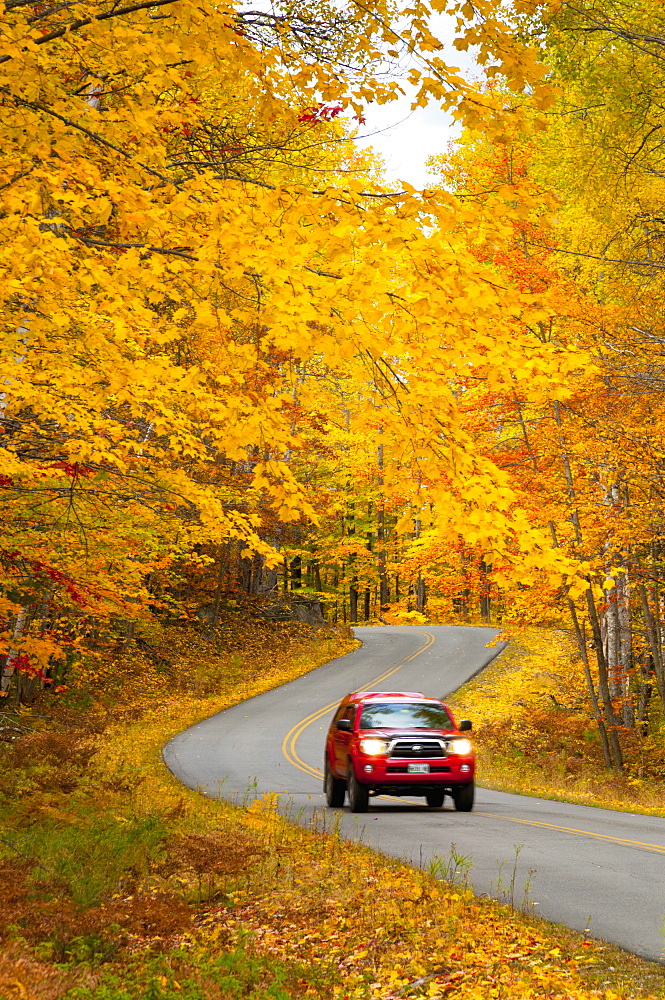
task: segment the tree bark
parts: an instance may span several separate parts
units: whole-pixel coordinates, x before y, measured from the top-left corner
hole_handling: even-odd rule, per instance
[[[640,595],[644,619],[646,636],[651,652],[657,688],[662,704],[665,705],[665,677],[660,639],[654,618],[650,608],[647,593],[644,584],[640,583],[637,588]]]
[[[635,712],[630,684],[633,665],[632,625],[630,603],[630,584],[627,565],[624,561],[625,572],[620,576],[617,587],[617,611],[621,669],[620,686],[621,691],[623,723],[626,728],[635,728]]]
[[[385,543],[386,532],[385,527],[385,518],[384,499],[382,487],[384,482],[383,478],[384,458],[383,447],[381,443],[378,447],[378,467],[379,471],[378,478],[379,494],[377,506],[377,534],[379,581],[379,595],[380,611],[389,601],[390,597],[389,584],[387,572],[387,555]]]
[[[295,556],[291,563],[291,590],[302,589],[302,561],[300,556]]]
[[[218,558],[219,560],[215,594],[212,613],[209,625],[213,628],[217,627],[225,572],[227,563],[228,543],[224,543],[219,546]]]
[[[584,664],[585,678],[594,716],[601,741],[605,763],[608,769],[613,769],[613,764],[608,739],[607,730],[602,716],[591,673],[586,644],[579,622],[575,606],[572,600],[568,598],[569,609],[581,658]]]
[[[28,610],[22,607],[18,613],[13,633],[10,647],[0,677],[0,696],[7,696],[13,675],[14,675],[17,661],[20,655],[20,642],[25,634],[28,617]]]
[[[491,568],[483,559],[480,564],[480,577],[483,588],[483,592],[480,597],[480,611],[482,620],[488,625],[490,624],[490,615],[491,611],[488,574]]]
[[[427,601],[427,590],[425,582],[420,573],[417,578],[416,591],[416,610],[421,613],[425,612]]]
[[[607,663],[605,659],[601,630],[591,588],[590,586],[587,591],[587,598],[589,617],[595,642],[599,679],[599,695],[605,722],[608,732],[608,737],[612,752],[614,768],[619,771],[623,769],[623,757],[616,727],[619,723],[614,711],[610,691],[608,678]]]
[[[415,609],[417,612],[424,613],[427,598],[426,589],[426,585],[419,570],[416,582],[415,589],[416,604]],[[419,517],[415,517],[415,538],[419,540],[421,533],[421,521]]]
[[[610,694],[613,699],[619,698],[621,694],[621,688],[619,680],[621,665],[619,634],[619,627],[616,586],[606,591],[607,609],[600,619],[601,632],[604,640],[604,650],[608,673],[608,681]]]

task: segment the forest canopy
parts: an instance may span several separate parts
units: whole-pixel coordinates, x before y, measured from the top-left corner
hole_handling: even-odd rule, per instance
[[[665,18],[655,2],[424,2],[275,3],[268,8],[179,0],[37,4],[8,0],[0,17],[0,97],[2,108],[0,268],[4,326],[0,412],[4,666],[0,688],[65,680],[66,665],[92,640],[152,615],[192,615],[240,596],[301,592],[323,599],[329,616],[346,620],[480,614],[574,628],[588,668],[590,698],[607,742],[607,761],[621,766],[616,726],[645,726],[652,688],[665,697],[661,626],[663,242],[660,70],[665,50]],[[400,66],[408,56],[415,105],[434,103],[461,122],[463,137],[449,155],[434,150],[432,182],[424,191],[385,183],[378,160],[354,145],[355,129],[375,103],[393,102],[401,90]],[[483,82],[471,83],[447,61],[430,25],[445,11],[456,30],[456,49],[474,51]]]

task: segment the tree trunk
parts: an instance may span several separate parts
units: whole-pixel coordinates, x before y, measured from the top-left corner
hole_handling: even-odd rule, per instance
[[[649,729],[649,709],[653,687],[652,680],[654,673],[652,656],[641,656],[639,679],[639,690],[637,706],[637,721],[636,725],[639,731],[642,736],[647,736]]]
[[[621,669],[620,683],[623,723],[626,728],[635,728],[635,714],[630,683],[633,670],[633,657],[632,626],[630,604],[630,583],[627,570],[620,576],[617,587],[617,611]]]
[[[609,688],[607,665],[603,645],[603,637],[595,605],[591,585],[586,592],[589,617],[594,639],[599,679],[599,701],[602,706],[602,711],[613,758],[613,768],[619,771],[623,769],[623,758],[616,728],[618,721],[615,715]],[[552,406],[555,421],[559,430],[560,455],[564,471],[571,512],[571,520],[574,528],[576,545],[582,546],[582,535],[571,464],[567,453],[562,424],[559,401],[555,401]],[[549,523],[555,537],[554,526]]]
[[[611,697],[614,699],[619,698],[621,691],[619,680],[620,665],[619,623],[617,609],[617,597],[616,588],[612,587],[606,594],[608,607],[600,619],[601,629],[604,639],[604,649],[608,672],[608,680]]]
[[[355,575],[352,579],[349,591],[349,597],[350,619],[351,624],[357,624],[358,616],[358,589],[357,587],[358,579]]]
[[[482,621],[489,625],[490,623],[490,616],[491,610],[488,574],[491,568],[483,559],[480,563],[480,578],[482,589],[480,600],[480,612]]]
[[[619,771],[623,769],[623,757],[616,727],[619,723],[614,711],[610,692],[607,665],[604,654],[602,636],[591,587],[587,591],[587,599],[589,616],[594,638],[598,668],[599,682],[599,698],[602,705],[603,714],[608,733],[608,737],[612,752],[614,768]]]
[[[18,613],[13,633],[10,647],[0,677],[0,696],[7,696],[11,682],[21,650],[19,645],[26,631],[28,616],[28,610],[22,607]]]
[[[302,559],[298,554],[291,562],[291,590],[302,589]]]
[[[665,706],[665,677],[663,666],[662,650],[655,620],[650,608],[647,593],[644,584],[640,583],[637,588],[640,595],[645,626],[646,637],[650,647],[657,688],[663,706]]]
[[[210,621],[210,625],[213,629],[217,626],[218,622],[221,599],[223,588],[224,577],[227,563],[228,543],[224,543],[219,546],[218,557],[219,562],[214,600],[212,613]]]
[[[580,627],[575,606],[569,597],[568,604],[580,654],[584,666],[586,682],[594,716],[600,737],[605,763],[608,769],[613,769],[613,764],[608,739],[607,730],[600,709],[591,672],[585,638]]]
[[[383,471],[384,465],[383,444],[378,446],[378,463],[379,473],[378,477],[379,495],[377,506],[377,536],[379,579],[379,602],[381,611],[384,605],[388,604],[390,597],[389,584],[387,572],[387,555],[385,543],[386,534],[385,525],[385,515],[383,489]]]
[[[419,574],[417,579],[416,588],[416,610],[421,613],[424,613],[427,602],[427,593],[425,581],[423,580],[421,575]]]
[[[578,545],[582,545],[582,537],[581,528],[577,506],[574,482],[572,474],[572,470],[566,449],[566,445],[563,435],[560,407],[559,401],[555,401],[552,405],[556,424],[559,429],[559,437],[561,448],[561,458],[565,475],[571,511],[571,520],[575,530],[575,537]]]
[[[358,578],[356,568],[357,561],[355,552],[350,552],[349,557],[349,571],[351,578],[349,590],[349,619],[351,624],[356,624],[358,620]],[[348,537],[351,538],[356,535],[355,520],[355,508],[353,504],[349,504],[347,508],[346,520],[348,525],[347,532]],[[350,480],[348,487],[350,491]]]

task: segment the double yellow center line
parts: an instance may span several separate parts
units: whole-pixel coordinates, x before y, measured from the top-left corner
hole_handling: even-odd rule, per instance
[[[305,773],[320,779],[322,772],[303,761],[296,750],[297,741],[305,729],[339,705],[339,698],[337,700],[317,710],[297,723],[285,736],[282,745],[282,752],[287,761]],[[372,679],[363,686],[365,690],[372,690],[374,686],[396,673],[409,662],[430,648],[436,639],[432,633],[425,632],[426,642],[414,653],[405,659],[397,666]]]
[[[532,826],[609,842],[625,846],[636,847],[665,855],[665,846],[646,843],[626,838],[621,838],[609,835],[532,820],[503,816],[491,813],[476,811],[475,815],[480,815],[491,818],[495,821],[499,819],[509,822]]]
[[[635,847],[665,855],[665,846],[651,844],[634,840],[532,820],[503,816],[491,813],[476,811],[475,815],[484,816],[492,819],[547,829],[631,847]],[[320,780],[322,776],[322,771],[306,763],[299,755],[296,748],[297,742],[303,731],[339,705],[339,699],[308,715],[293,726],[286,735],[282,743],[282,752],[287,761],[303,772]],[[396,673],[409,662],[417,657],[431,647],[435,640],[433,633],[425,632],[426,641],[418,650],[395,667],[390,669],[369,681],[363,688],[369,690]]]

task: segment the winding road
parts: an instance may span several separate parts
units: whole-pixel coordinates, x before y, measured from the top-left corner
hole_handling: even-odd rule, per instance
[[[448,797],[443,809],[428,809],[422,799],[373,798],[367,815],[351,815],[347,808],[334,811],[341,819],[341,834],[444,875],[458,857],[458,878],[466,871],[472,889],[518,906],[528,903],[539,916],[608,940],[647,959],[665,960],[665,819],[478,789],[473,813],[456,813]],[[498,651],[485,645],[496,634],[492,629],[454,626],[411,627],[355,628],[364,646],[284,686],[265,693],[205,720],[172,739],[162,751],[166,764],[181,781],[208,796],[248,802],[267,792],[281,792],[281,808],[299,822],[309,823],[315,810],[333,816],[326,808],[322,791],[322,764],[325,735],[334,709],[345,694],[357,689],[414,690],[443,699],[486,665]]]

